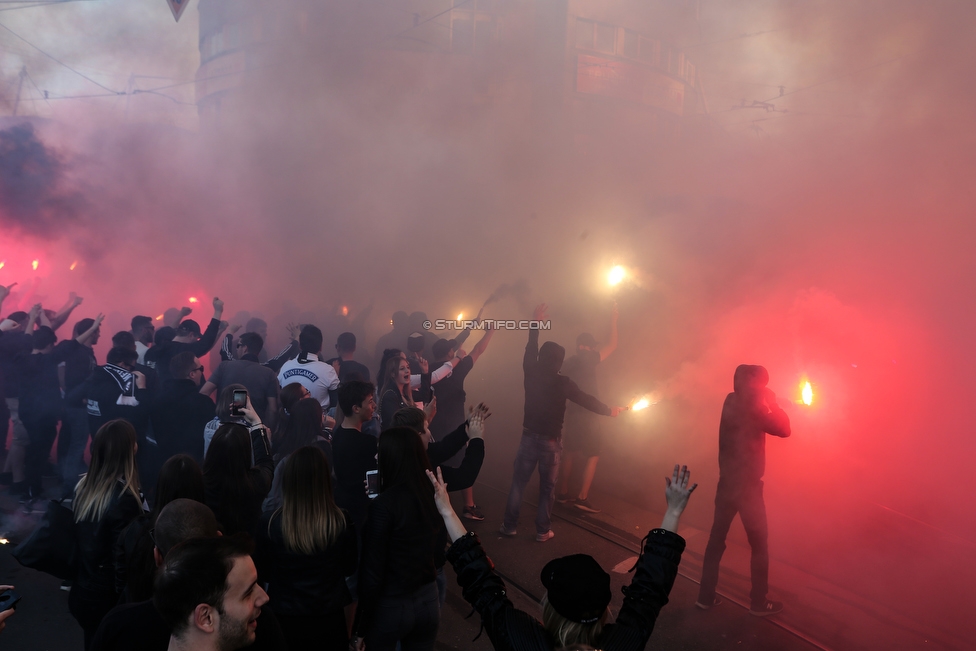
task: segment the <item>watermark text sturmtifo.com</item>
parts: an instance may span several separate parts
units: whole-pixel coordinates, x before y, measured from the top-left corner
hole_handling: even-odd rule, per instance
[[[505,330],[551,330],[551,320],[498,320],[492,319],[468,320],[438,319],[433,321],[424,321],[423,326],[426,330],[462,330],[469,329],[482,330],[486,329]]]

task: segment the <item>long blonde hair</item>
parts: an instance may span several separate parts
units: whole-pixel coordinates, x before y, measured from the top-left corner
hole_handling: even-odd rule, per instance
[[[603,631],[603,627],[609,616],[609,609],[603,614],[597,622],[590,624],[584,624],[572,621],[559,614],[551,604],[546,593],[541,600],[544,627],[555,641],[558,648],[576,646],[588,646],[595,647]]]
[[[313,446],[307,446],[298,449],[289,456],[284,464],[282,482],[282,506],[276,514],[280,514],[285,545],[289,551],[310,555],[327,550],[339,537],[346,527],[345,516],[333,500],[329,463],[321,449]]]
[[[111,505],[115,492],[116,482],[123,482],[123,495],[126,490],[141,504],[140,485],[135,459],[136,433],[134,428],[128,421],[117,419],[106,423],[98,430],[91,444],[91,463],[88,472],[77,482],[73,504],[75,521],[98,521],[103,517]]]

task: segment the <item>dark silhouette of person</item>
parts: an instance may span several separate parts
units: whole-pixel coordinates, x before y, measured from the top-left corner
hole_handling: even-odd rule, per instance
[[[726,547],[725,541],[733,519],[739,514],[751,548],[751,615],[768,616],[782,611],[782,603],[767,600],[769,559],[767,518],[763,496],[765,461],[765,434],[786,438],[791,434],[789,417],[777,404],[775,395],[767,386],[770,377],[764,366],[740,365],[734,370],[734,390],[724,401],[719,431],[719,457],[720,475],[715,502],[715,514],[704,557],[699,596],[696,606],[706,610],[720,603],[715,594],[718,581],[719,564]]]

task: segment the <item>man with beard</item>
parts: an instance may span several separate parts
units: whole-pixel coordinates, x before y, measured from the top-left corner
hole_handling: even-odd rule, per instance
[[[153,604],[153,600],[118,605],[105,616],[93,640],[92,651],[128,651],[136,648],[142,651],[165,651],[170,641],[171,629]],[[169,558],[170,552],[183,542],[193,539],[218,539],[219,534],[214,514],[205,504],[188,499],[180,498],[172,501],[162,509],[156,521],[153,533],[154,544],[153,556],[157,569]],[[268,650],[281,651],[286,646],[283,634],[273,612],[269,609],[263,609],[257,619],[254,642],[250,647],[253,651]]]
[[[190,455],[199,463],[203,463],[203,435],[206,425],[214,418],[216,409],[213,401],[199,392],[203,382],[204,367],[192,351],[185,351],[178,354],[171,360],[169,369],[172,379],[164,381],[152,408],[151,422],[158,446],[160,464],[173,455],[183,453]]]
[[[131,333],[134,338],[136,350],[138,357],[138,362],[141,366],[145,364],[145,355],[153,344],[155,333],[155,326],[151,317],[139,315],[132,318],[131,323]]]

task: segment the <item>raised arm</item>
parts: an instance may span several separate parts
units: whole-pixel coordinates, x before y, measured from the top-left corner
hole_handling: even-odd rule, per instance
[[[183,319],[192,313],[192,308],[188,307],[183,307],[177,312],[174,307],[164,312],[164,325],[176,329]]]
[[[42,307],[40,303],[33,305],[30,311],[27,323],[25,327],[25,332],[29,334],[33,333],[34,328],[37,323],[38,319],[42,312]]]
[[[566,383],[565,394],[565,398],[588,410],[601,415],[615,417],[622,411],[626,411],[626,408],[617,406],[611,408],[603,403],[595,397],[582,391],[577,384],[568,378],[562,379]]]
[[[523,371],[528,372],[535,367],[538,362],[538,358],[539,346],[538,342],[539,338],[539,329],[530,329],[527,343],[523,359]],[[542,303],[535,308],[533,315],[533,320],[545,320],[548,318],[547,307],[546,303]]]
[[[479,358],[486,350],[494,331],[494,330],[488,327],[482,337],[472,350],[469,355],[472,359],[472,361],[476,363]]]
[[[765,400],[770,412],[762,417],[762,430],[771,435],[783,438],[788,438],[791,434],[791,428],[789,418],[785,411],[777,404],[775,393],[771,390],[766,388]]]
[[[56,331],[67,321],[74,309],[78,307],[83,302],[82,298],[71,292],[68,300],[65,305],[51,320],[51,328]]]
[[[76,339],[80,344],[87,344],[99,329],[105,318],[104,314],[98,314],[94,321],[93,325],[87,330],[79,335]]]
[[[8,297],[11,292],[11,289],[19,283],[15,282],[8,286],[0,285],[0,314],[2,314],[2,307],[4,300]]]
[[[618,330],[617,326],[618,316],[618,307],[616,302],[614,302],[611,315],[610,338],[607,344],[601,348],[599,352],[601,361],[605,360],[609,355],[613,353],[617,346],[618,340]]]

